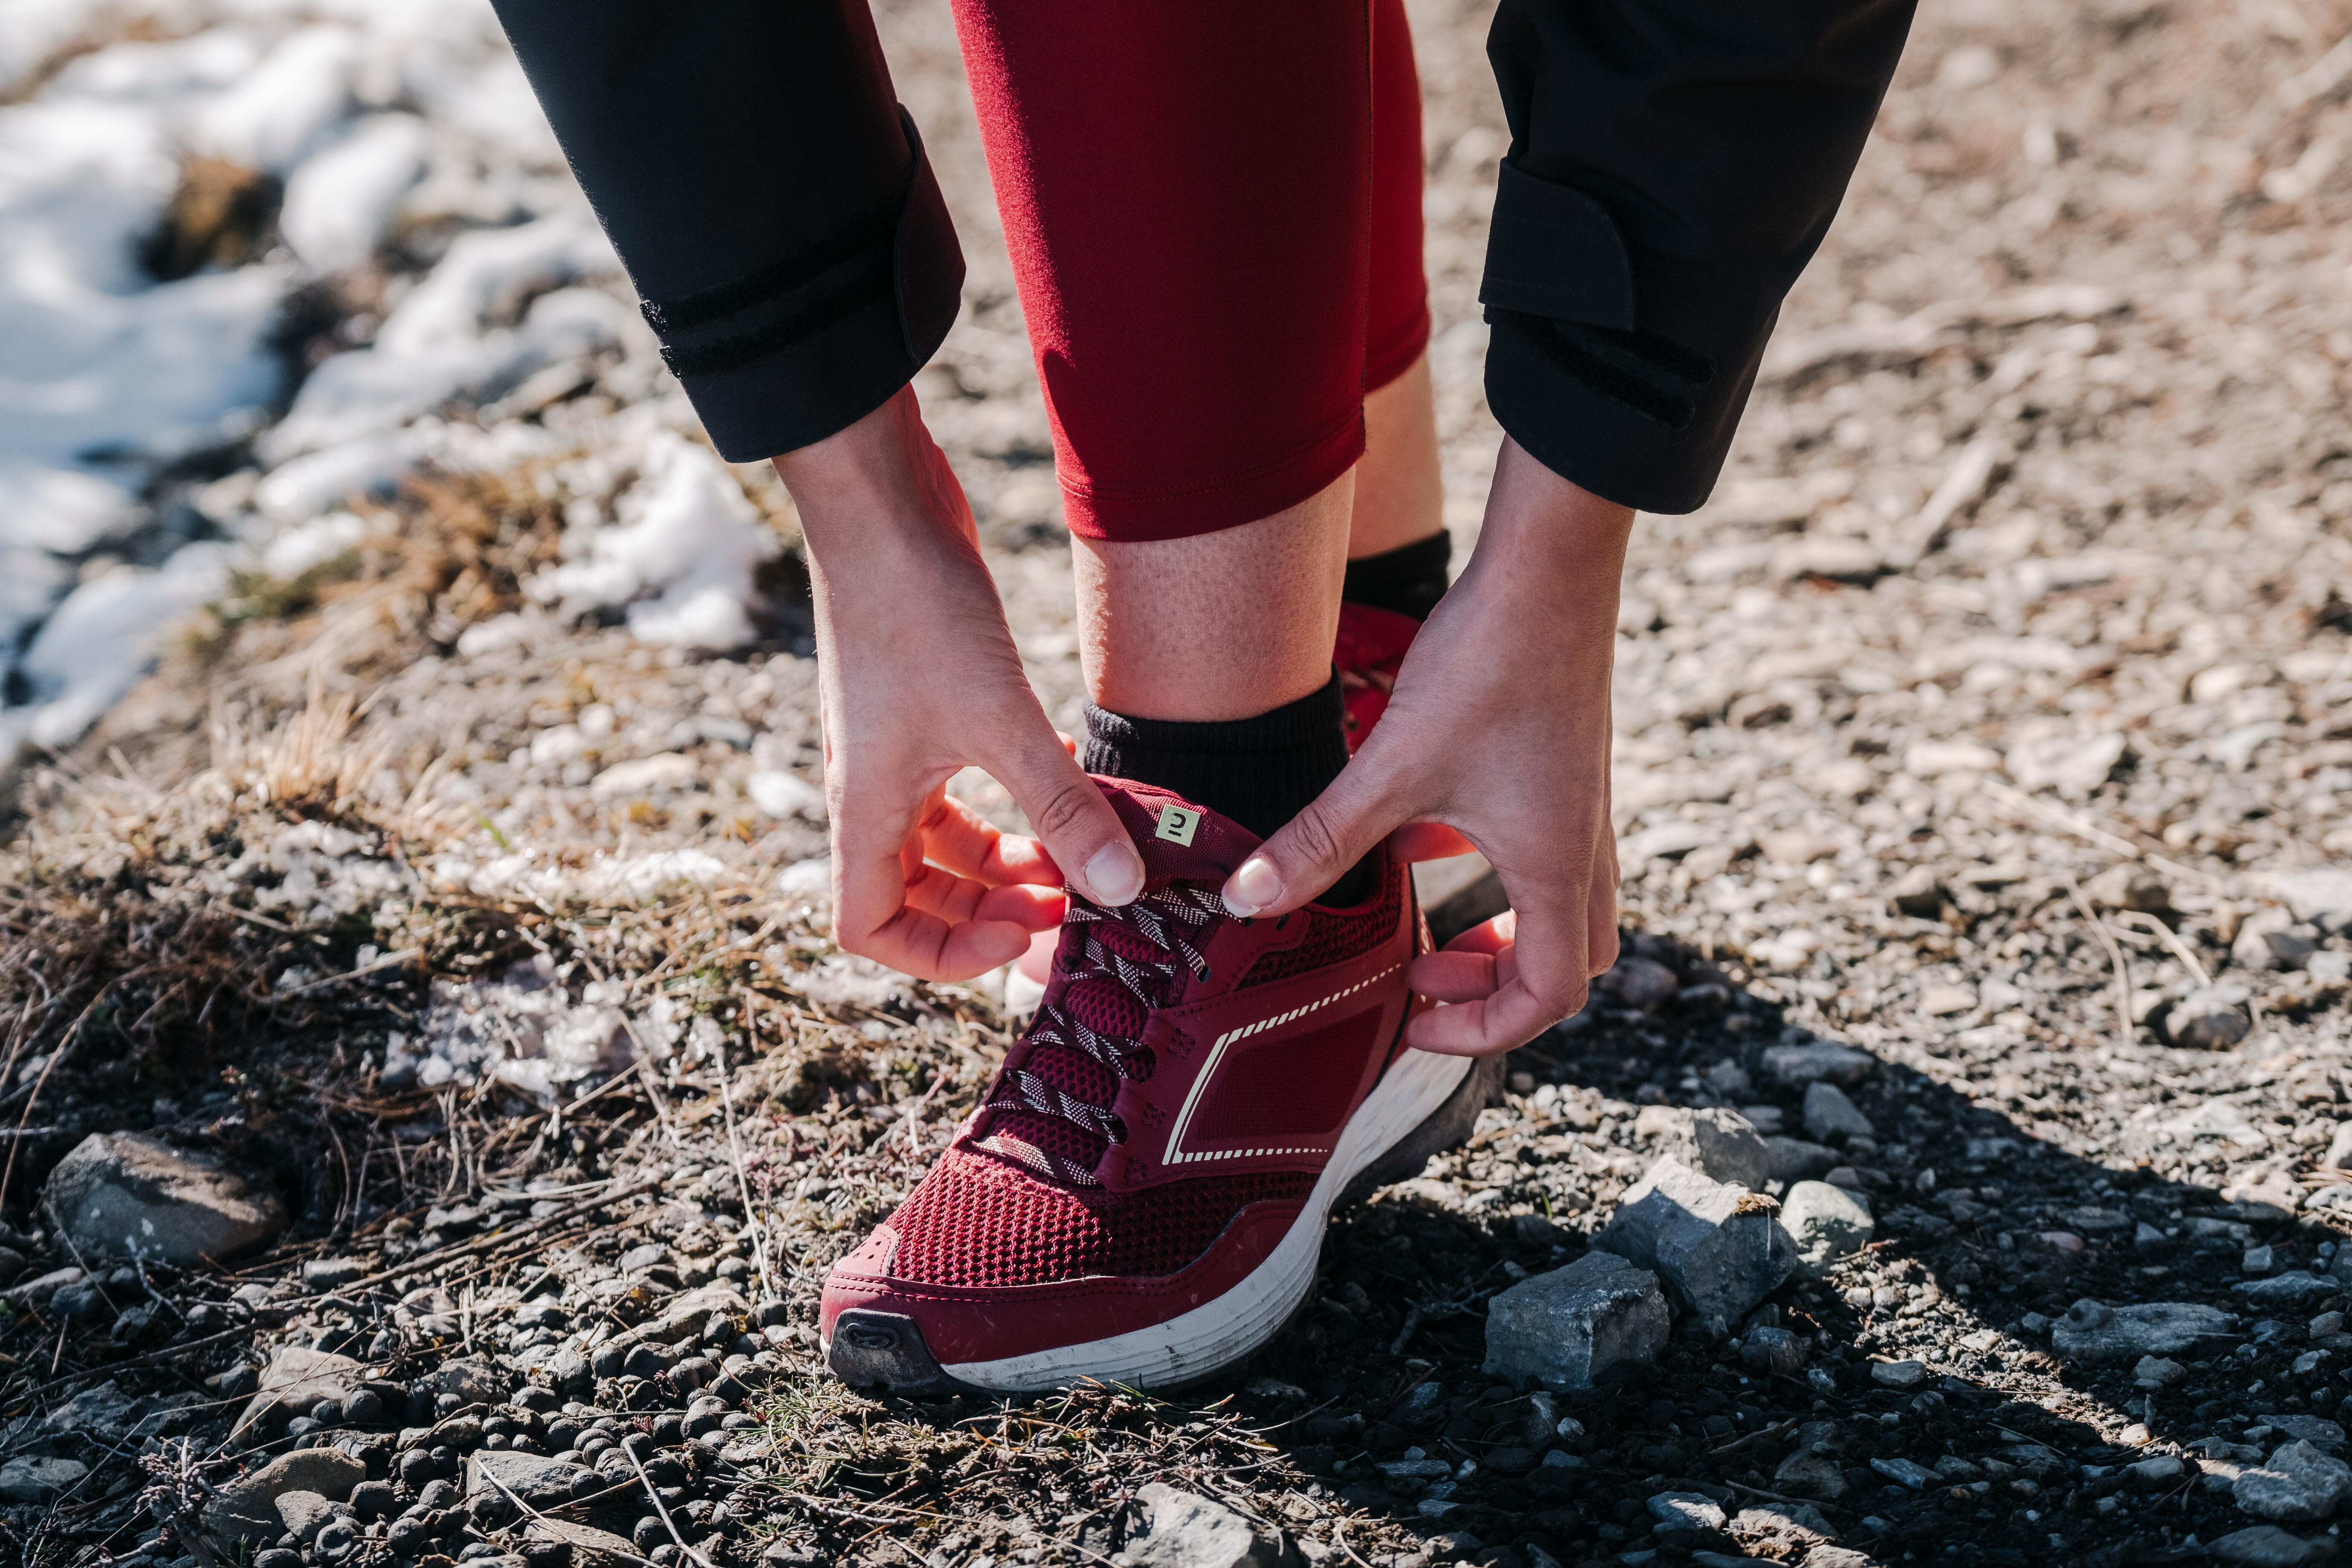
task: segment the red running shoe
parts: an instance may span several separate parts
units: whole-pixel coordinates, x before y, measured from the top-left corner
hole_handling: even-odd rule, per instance
[[[1405,656],[1422,623],[1406,615],[1358,603],[1342,602],[1333,658],[1342,684],[1348,749],[1352,756],[1384,712]]]
[[[1192,1382],[1236,1363],[1270,1339],[1310,1293],[1328,1213],[1375,1187],[1416,1174],[1430,1155],[1465,1138],[1500,1063],[1406,1050],[1402,1030],[1417,1004],[1404,982],[1407,964],[1428,944],[1406,865],[1384,859],[1364,902],[1348,909],[1311,905],[1276,921],[1231,917],[1217,890],[1259,840],[1240,826],[1163,791],[1108,779],[1099,781],[1146,858],[1147,889],[1132,906],[1104,910],[1075,896],[1036,1018],[945,1154],[895,1214],[834,1268],[822,1295],[821,1325],[831,1368],[846,1382],[910,1392],[1031,1392],[1089,1378],[1150,1386]]]

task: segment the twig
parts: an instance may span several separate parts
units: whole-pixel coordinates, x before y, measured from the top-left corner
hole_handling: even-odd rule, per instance
[[[340,1289],[350,1290],[381,1283],[427,1267],[502,1245],[585,1213],[658,1187],[671,1178],[666,1174],[646,1178],[625,1187],[511,1226],[506,1226],[467,1242],[453,1244],[404,1261],[397,1266],[350,1282]]]
[[[704,1568],[714,1568],[709,1559],[698,1549],[687,1543],[676,1526],[637,1455],[625,1441],[620,1445],[623,1452],[628,1457],[644,1489],[673,1541],[684,1553]]]
[[[2222,879],[2147,850],[2074,815],[1994,779],[1981,779],[1979,786],[2011,804],[2020,805],[2090,842],[2120,855],[2183,878],[2200,880],[2216,892],[2228,893],[2230,885]]]
[[[1370,1568],[1370,1564],[1359,1554],[1345,1538],[1344,1530],[1346,1520],[1344,1516],[1334,1516],[1332,1534],[1334,1542],[1360,1568]]]
[[[2131,988],[2127,960],[2120,945],[2093,910],[2070,874],[2065,879],[2065,884],[2075,905],[2110,956],[2115,971],[2118,1011],[2117,1041],[2119,1047],[2127,1048],[2132,1042]]]
[[[346,973],[319,977],[272,995],[272,1001],[282,1001],[337,983],[361,977],[415,960],[421,961],[425,953],[421,947],[382,955],[373,961]]]
[[[2200,987],[2209,987],[2211,984],[2210,976],[2194,953],[2173,930],[2158,918],[2141,911],[2119,911],[2115,918],[2118,922],[2130,921],[2145,928],[2162,942],[2184,965]]]
[[[721,1044],[718,1064],[720,1091],[730,1158],[748,1224],[751,1226],[756,1265],[763,1289],[772,1293],[777,1289],[770,1265],[766,1226],[754,1205],[731,1103],[731,1077]]]
[[[525,1501],[494,1474],[485,1468],[478,1471],[528,1518],[553,1527],[563,1521],[553,1521]],[[612,1547],[599,1547],[600,1554],[622,1557],[645,1568],[657,1568],[648,1559]],[[564,1539],[560,1530],[555,1531],[559,1540]]]

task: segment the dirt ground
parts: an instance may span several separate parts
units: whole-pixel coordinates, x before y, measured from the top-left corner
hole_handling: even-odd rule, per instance
[[[2336,1249],[2352,1229],[2352,452],[2344,398],[2352,352],[2352,7],[2300,0],[2217,8],[1961,0],[1923,16],[1835,229],[1790,299],[1723,488],[1699,514],[1640,521],[1620,625],[1616,786],[1630,955],[1590,1009],[1519,1052],[1472,1146],[1335,1220],[1313,1306],[1233,1379],[1162,1398],[1108,1389],[993,1407],[868,1400],[823,1375],[812,1323],[824,1271],[903,1194],[982,1089],[1009,1037],[992,988],[909,985],[831,951],[814,860],[824,852],[805,606],[784,563],[764,643],[740,657],[683,658],[591,623],[467,645],[556,533],[569,468],[436,479],[377,513],[378,536],[331,579],[241,584],[76,756],[29,776],[0,872],[0,987],[11,1138],[0,1202],[21,1285],[79,1264],[33,1203],[47,1171],[89,1132],[136,1130],[222,1155],[285,1194],[294,1223],[275,1249],[221,1269],[92,1270],[101,1299],[12,1289],[0,1342],[0,1455],[86,1465],[71,1490],[6,1513],[26,1562],[193,1561],[169,1518],[236,1473],[226,1424],[273,1349],[297,1343],[361,1359],[382,1413],[335,1429],[391,1463],[394,1431],[448,1417],[431,1384],[454,1363],[486,1367],[503,1441],[545,1449],[600,1419],[674,1456],[676,1541],[626,1487],[557,1510],[627,1535],[656,1561],[967,1564],[1103,1563],[1121,1549],[1139,1486],[1160,1480],[1222,1500],[1309,1563],[2201,1563],[2212,1541],[2257,1523],[2231,1481],[2288,1437],[2340,1452],[2352,1387]],[[1714,1104],[1798,1142],[1775,1161],[1864,1193],[1877,1224],[1868,1249],[1781,1288],[1748,1326],[1795,1329],[1801,1361],[1769,1365],[1684,1321],[1658,1364],[1598,1394],[1536,1398],[1482,1372],[1486,1300],[1577,1255],[1669,1136],[1660,1108]],[[901,96],[926,128],[971,263],[964,317],[918,387],[974,503],[1032,678],[1066,728],[1081,701],[1050,447],[943,4],[880,7]],[[1476,278],[1503,133],[1482,50],[1485,6],[1413,5],[1427,108],[1429,253],[1449,525],[1470,550],[1498,434],[1480,398]],[[677,1367],[557,1368],[588,1328],[662,1321],[689,1292],[733,1289],[698,1331],[734,1424],[688,1442],[696,1384]],[[2229,1324],[2161,1368],[2068,1349],[2083,1302],[2219,1308]],[[429,1069],[526,1015],[603,1031],[578,1085]],[[415,1552],[363,1542],[360,1562],[528,1547],[493,1510],[446,1510]],[[587,447],[609,413],[594,390],[520,417]],[[1660,1527],[1649,1498],[1700,1493],[1735,1518],[1712,1537]],[[1808,1084],[1841,1080],[1870,1130],[1808,1126]],[[789,503],[748,469],[753,499],[789,534]],[[2332,1507],[2286,1525],[2333,1552]]]

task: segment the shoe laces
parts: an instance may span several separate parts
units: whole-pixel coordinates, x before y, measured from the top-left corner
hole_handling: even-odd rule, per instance
[[[1194,979],[1207,980],[1212,971],[1200,944],[1211,924],[1228,914],[1217,892],[1194,884],[1171,883],[1119,908],[1105,908],[1073,891],[1065,923],[1094,926],[1061,966],[1071,986],[1089,980],[1108,982],[1138,1001],[1148,1016],[1181,986],[1179,964]],[[1129,1136],[1123,1119],[1109,1109],[1082,1100],[1024,1068],[1007,1067],[985,1109],[1057,1118],[1114,1146]],[[1136,1039],[1094,1026],[1064,1002],[1041,1005],[1026,1037],[1034,1046],[1057,1045],[1089,1057],[1124,1081],[1148,1079],[1153,1066],[1150,1052]],[[1055,1150],[1003,1148],[993,1135],[981,1143],[1034,1166],[1043,1158],[1056,1179],[1077,1187],[1101,1184],[1093,1172]],[[1103,939],[1114,931],[1132,932],[1149,955],[1139,957]]]

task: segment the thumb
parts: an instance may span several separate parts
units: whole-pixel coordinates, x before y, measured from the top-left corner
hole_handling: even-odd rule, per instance
[[[986,767],[1022,808],[1055,864],[1076,890],[1098,904],[1116,907],[1129,903],[1142,892],[1146,874],[1142,859],[1120,819],[1098,787],[1040,717],[1036,730]]]
[[[1223,900],[1235,916],[1282,915],[1315,899],[1339,879],[1412,813],[1394,808],[1387,776],[1359,762],[1352,762],[1318,798],[1248,857],[1223,887]]]

